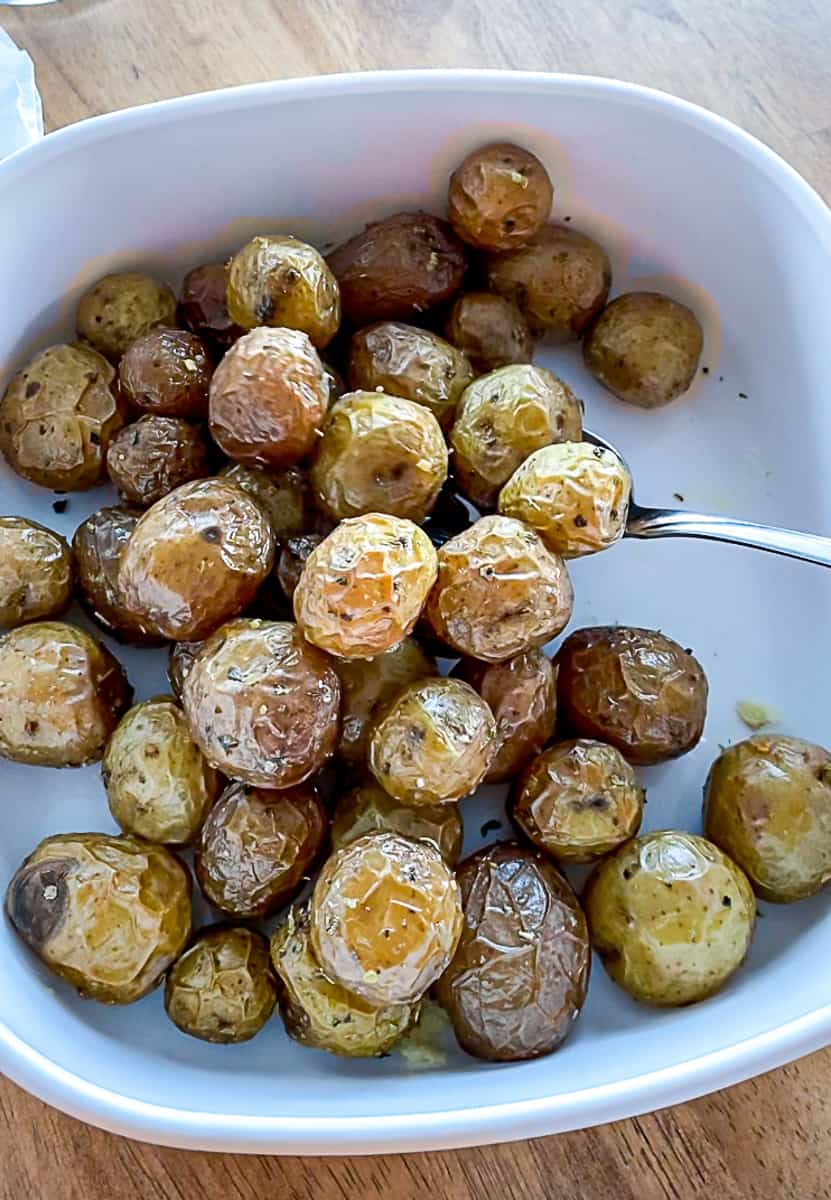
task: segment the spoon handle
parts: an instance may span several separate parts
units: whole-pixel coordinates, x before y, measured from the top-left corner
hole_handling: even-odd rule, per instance
[[[717,516],[691,513],[682,510],[635,508],[631,511],[625,536],[640,538],[669,537],[692,537],[738,544],[831,567],[831,538]]]

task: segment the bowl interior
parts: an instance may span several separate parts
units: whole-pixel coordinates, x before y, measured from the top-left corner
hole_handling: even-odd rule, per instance
[[[666,410],[648,413],[621,406],[588,379],[575,348],[540,348],[537,360],[563,376],[586,402],[587,424],[621,447],[635,473],[639,501],[713,511],[831,534],[831,479],[824,450],[831,433],[827,388],[831,370],[831,235],[813,196],[777,160],[728,128],[661,98],[595,81],[501,79],[318,81],[316,86],[249,90],[133,113],[60,136],[0,169],[0,255],[8,300],[0,332],[0,366],[7,375],[34,347],[71,336],[74,303],[84,287],[109,270],[143,266],[177,283],[184,268],[228,254],[253,232],[282,231],[309,238],[323,249],[372,217],[418,206],[442,213],[447,175],[466,151],[485,141],[511,138],[533,149],[547,165],[555,184],[555,217],[598,237],[612,252],[615,292],[635,287],[660,288],[693,305],[706,328],[705,368],[690,394]],[[674,1012],[653,1011],[630,1002],[596,965],[585,1010],[571,1038],[553,1059],[489,1068],[452,1049],[444,1069],[416,1073],[397,1054],[383,1061],[342,1061],[294,1046],[276,1020],[248,1046],[217,1049],[185,1037],[165,1019],[159,991],[124,1011],[81,1001],[37,966],[4,922],[0,922],[0,1024],[48,1059],[82,1079],[147,1103],[195,1112],[273,1117],[296,1117],[419,1115],[576,1093],[675,1066],[734,1045],[827,1005],[826,973],[818,971],[831,930],[827,895],[785,910],[763,905],[750,960],[721,994],[701,1006]],[[781,730],[828,742],[831,575],[816,568],[740,549],[669,541],[625,545],[573,566],[577,602],[573,625],[620,622],[661,628],[695,651],[710,678],[711,702],[705,737],[695,752],[674,764],[646,771],[646,828],[700,827],[701,784],[719,747],[747,735],[733,708],[743,697],[763,701],[782,713]],[[40,838],[62,830],[113,829],[97,767],[62,773],[1,763],[0,768],[0,888]],[[0,512],[28,514],[66,533],[109,498],[107,490],[70,496],[64,513],[53,512],[53,495],[25,484],[0,463]],[[117,648],[141,699],[166,688],[162,653]],[[489,817],[504,820],[502,789],[489,789],[463,804],[469,850],[481,844],[480,825]]]

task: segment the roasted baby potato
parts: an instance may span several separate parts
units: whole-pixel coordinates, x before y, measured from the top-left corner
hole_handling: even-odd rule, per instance
[[[76,566],[79,598],[86,611],[103,629],[122,641],[149,644],[155,640],[146,631],[139,616],[128,607],[126,599],[118,585],[118,572],[123,551],[141,515],[122,506],[114,506],[100,509],[79,525],[73,538],[73,550]]]
[[[455,867],[462,849],[463,827],[459,807],[453,804],[421,805],[417,807],[401,803],[390,796],[374,781],[366,780],[342,796],[338,802],[332,821],[331,836],[333,849],[337,850],[369,834],[384,832],[395,833],[407,838],[428,841],[439,851],[448,866]]]
[[[293,535],[285,539],[281,548],[276,569],[277,580],[286,599],[291,603],[306,562],[311,554],[321,543],[324,535],[313,533]]]
[[[742,963],[748,950],[756,918],[755,898],[744,872],[711,842],[686,832],[662,831],[631,839],[596,867],[582,896],[593,944],[611,978],[640,1002],[677,1007],[702,1000],[716,992]]]
[[[319,349],[327,345],[340,326],[340,296],[338,284],[328,264],[314,247],[291,236],[257,236],[247,243],[230,261],[227,289],[228,312],[234,322],[248,330],[262,325],[303,331]]]
[[[176,326],[176,298],[168,286],[139,271],[106,275],[81,296],[76,313],[76,326],[78,335],[113,363],[117,363],[130,344],[157,326]]]
[[[473,1056],[493,1061],[516,1061],[553,1053],[568,1035],[585,1001],[591,958],[585,917],[568,883],[550,863],[511,842],[486,847],[464,861],[457,872],[463,907],[462,933],[456,953],[438,985],[437,997],[451,1019],[460,1046]]]
[[[228,479],[256,500],[264,511],[271,525],[275,538],[280,542],[311,527],[315,519],[312,509],[307,478],[298,467],[289,467],[280,472],[267,471],[234,463],[220,471],[220,477]]]
[[[181,704],[184,682],[196,657],[202,648],[203,642],[197,641],[195,642],[174,642],[170,644],[168,656],[167,675],[174,695]]]
[[[110,738],[102,763],[102,773],[111,814],[123,832],[157,844],[186,845],[195,838],[222,788],[222,779],[206,761],[191,737],[182,709],[171,697],[159,696],[136,705],[126,713]]]
[[[0,517],[0,628],[10,628],[35,620],[60,617],[69,606],[73,583],[73,562],[71,552],[64,538],[42,525],[23,517]]]
[[[312,777],[335,750],[339,734],[340,682],[326,655],[305,641],[300,630],[292,623],[237,619],[222,626],[203,646],[184,679],[182,701],[191,732],[210,763],[225,774],[255,787],[282,789],[295,786]]]
[[[181,419],[148,414],[118,431],[109,446],[106,459],[109,478],[126,503],[148,508],[177,487],[210,475],[210,445],[201,427]]]
[[[576,736],[600,740],[615,746],[632,764],[651,764],[675,758],[691,750],[700,740],[706,715],[708,692],[707,678],[694,655],[660,632],[622,626],[578,629],[565,640],[558,654],[558,702],[562,719]]]
[[[529,326],[517,305],[506,298],[490,292],[477,291],[466,293],[458,298],[453,305],[445,325],[445,337],[464,354],[476,372],[482,374],[510,364],[531,362],[535,341]]]
[[[194,333],[160,326],[129,344],[119,364],[119,379],[122,393],[136,407],[154,415],[198,420],[207,416],[209,390],[212,368],[205,345]]]
[[[228,267],[226,263],[213,263],[194,268],[184,277],[180,306],[180,311],[184,324],[216,352],[219,357],[246,331],[231,320],[227,306],[227,287]]]
[[[6,892],[5,911],[17,933],[51,971],[71,984],[83,996],[107,1003],[124,1004],[136,1001],[153,989],[186,945],[191,929],[191,885],[189,873],[169,850],[131,838],[92,833],[57,835],[41,842],[14,875]]]
[[[272,1014],[277,998],[277,985],[271,966],[268,941],[261,933],[244,927],[220,925],[203,929],[169,972],[166,980],[164,1003],[167,1015],[182,1032],[212,1043],[230,1044],[248,1041],[258,1033]]]
[[[704,833],[745,871],[756,893],[766,900],[785,903],[811,896],[831,881],[831,754],[824,748],[791,736],[758,735],[724,749],[710,770],[704,793]]]
[[[46,621],[21,626],[0,637],[0,758],[33,765],[57,767],[78,766],[100,760],[110,736],[132,701],[132,690],[121,667],[105,645],[82,630],[62,622]]]
[[[448,214],[450,222],[458,236],[479,250],[490,251],[509,251],[526,244],[543,227],[549,216],[553,200],[553,187],[545,167],[532,152],[510,143],[497,143],[481,147],[467,156],[451,175],[448,194]]]

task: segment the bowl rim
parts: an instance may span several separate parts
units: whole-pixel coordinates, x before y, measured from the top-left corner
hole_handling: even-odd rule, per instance
[[[63,1068],[32,1047],[0,1021],[0,1072],[35,1096],[76,1117],[114,1133],[173,1147],[234,1152],[301,1154],[367,1154],[455,1148],[544,1135],[617,1120],[687,1100],[771,1069],[831,1043],[831,1002],[786,1023],[707,1054],[636,1077],[553,1096],[422,1113],[370,1116],[249,1116],[173,1108],[124,1096]],[[590,75],[470,69],[416,69],[327,75],[261,82],[168,99],[101,115],[64,127],[0,162],[0,185],[91,143],[181,118],[187,111],[206,114],[299,99],[390,92],[506,90],[603,96],[666,111],[682,123],[695,126],[754,162],[795,201],[819,242],[831,259],[831,211],[811,185],[768,146],[733,123],[693,103],[643,85]]]

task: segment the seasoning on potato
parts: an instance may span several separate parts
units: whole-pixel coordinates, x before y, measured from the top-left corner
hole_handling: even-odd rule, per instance
[[[220,355],[246,331],[231,320],[227,306],[227,286],[228,268],[226,262],[201,265],[189,271],[183,280],[180,308],[185,325]]]
[[[119,363],[119,380],[122,393],[135,407],[153,415],[186,419],[199,419],[207,416],[209,388],[212,370],[206,347],[194,333],[160,326],[130,344]]]
[[[183,485],[156,502],[140,519],[122,554],[117,581],[127,605],[148,631],[173,640],[199,641],[245,609],[272,568],[275,550],[272,529],[259,505],[234,484],[224,479],[210,478]]]
[[[332,821],[331,838],[333,849],[337,850],[369,834],[384,832],[396,833],[408,838],[425,840],[433,844],[450,868],[458,862],[462,847],[463,827],[459,806],[452,804],[420,805],[416,807],[396,800],[371,779],[367,779],[349,791],[339,799]]]
[[[586,442],[566,442],[556,445],[548,445],[530,455],[514,472],[499,494],[499,512],[521,520],[538,532],[550,549],[570,559],[607,549],[621,539],[625,533],[632,487],[631,477],[625,463],[611,450]]]
[[[293,466],[281,471],[269,471],[234,463],[222,469],[219,476],[229,480],[253,497],[262,508],[271,524],[275,538],[282,543],[285,539],[305,531],[315,522],[307,477],[300,468]]]
[[[126,713],[110,738],[102,763],[102,773],[111,814],[123,832],[157,844],[186,845],[195,838],[222,788],[222,779],[206,761],[192,738],[181,708],[171,697],[159,696],[136,705]]]
[[[528,324],[517,305],[504,297],[488,292],[476,291],[463,294],[455,301],[445,324],[445,337],[464,354],[477,374],[483,374],[506,365],[532,362],[534,339]]]
[[[448,214],[451,225],[459,236],[478,250],[491,251],[508,251],[524,245],[543,227],[549,216],[553,200],[553,186],[545,168],[538,158],[525,148],[509,143],[496,143],[479,148],[468,155],[451,175],[448,194]]]
[[[107,452],[107,468],[110,479],[126,503],[148,508],[177,487],[210,475],[210,445],[200,426],[181,419],[147,414],[135,422],[124,427],[113,437]]]
[[[340,294],[338,284],[328,264],[314,247],[291,236],[256,236],[231,259],[228,273],[227,290],[228,311],[232,321],[248,330],[262,325],[303,331],[318,349],[327,345],[340,326]]]
[[[563,721],[576,736],[600,740],[616,747],[630,763],[646,765],[666,761],[689,752],[701,738],[707,709],[708,687],[705,673],[692,653],[661,632],[623,626],[583,628],[574,632],[565,640],[558,654],[558,703]]]
[[[453,959],[438,984],[437,996],[452,1022],[460,1046],[471,1055],[491,1061],[517,1061],[553,1053],[568,1035],[584,1003],[590,970],[591,953],[584,915],[567,881],[549,862],[511,842],[484,848],[461,863],[458,873],[464,915],[461,938]]]
[[[125,412],[115,384],[115,372],[111,364],[91,347],[73,344],[53,346],[41,352],[12,378],[0,403],[0,451],[15,472],[31,482],[55,491],[77,491],[92,488],[105,478],[105,457],[110,440],[125,422]]]
[[[157,326],[176,326],[176,298],[168,286],[145,274],[136,271],[106,275],[81,296],[76,313],[76,326],[78,335],[116,365],[131,343]]]
[[[21,626],[0,637],[0,758],[33,765],[56,767],[81,766],[101,759],[107,741],[132,700],[132,690],[121,667],[105,645],[82,630],[60,621],[44,621]]]
[[[47,968],[74,986],[82,996],[107,1003],[124,1004],[140,999],[155,987],[186,945],[191,932],[191,886],[189,873],[169,850],[131,838],[92,833],[56,835],[41,842],[13,876],[6,894],[5,909],[12,926]]]
[[[705,838],[679,831],[661,831],[631,839],[596,867],[582,896],[593,945],[611,978],[637,1000],[655,1005],[680,1006],[703,1000],[719,990],[745,959],[755,924],[756,902],[750,885],[742,869]]]
[[[77,527],[72,544],[76,567],[79,599],[85,610],[105,631],[122,641],[149,645],[158,640],[148,633],[138,614],[130,609],[118,582],[118,572],[123,551],[137,524],[140,514],[123,506],[100,508]]]
[[[0,517],[0,628],[10,628],[36,620],[49,619],[61,616],[68,607],[71,599],[74,573],[72,554],[64,538],[42,525],[23,517]]]
[[[411,521],[389,515],[373,513],[341,522],[309,556],[294,595],[294,613],[306,637],[317,646],[341,658],[373,658],[397,644],[413,630],[437,573],[436,553],[427,535]]]
[[[277,985],[272,971],[268,941],[260,932],[240,926],[216,926],[203,929],[168,973],[165,988],[164,1006],[168,1017],[183,1032],[207,1042],[225,1044],[247,1042],[259,1032],[272,1014],[277,1000]]]
[[[204,644],[184,678],[182,701],[191,732],[209,762],[228,776],[256,787],[281,789],[293,787],[312,777],[335,751],[339,734],[340,682],[327,656],[306,641],[294,623],[242,619],[226,623]]]
[[[783,904],[813,895],[831,881],[831,755],[825,748],[798,738],[777,734],[757,735],[723,750],[711,768],[704,791],[704,832],[746,872],[755,891],[764,899]]]
[[[405,1004],[419,1000],[445,969],[456,948],[461,931],[462,917],[457,883],[435,846],[391,833],[381,833],[362,838],[336,852],[325,865],[315,885],[311,905],[311,944],[315,956],[331,979],[374,1005]]]

